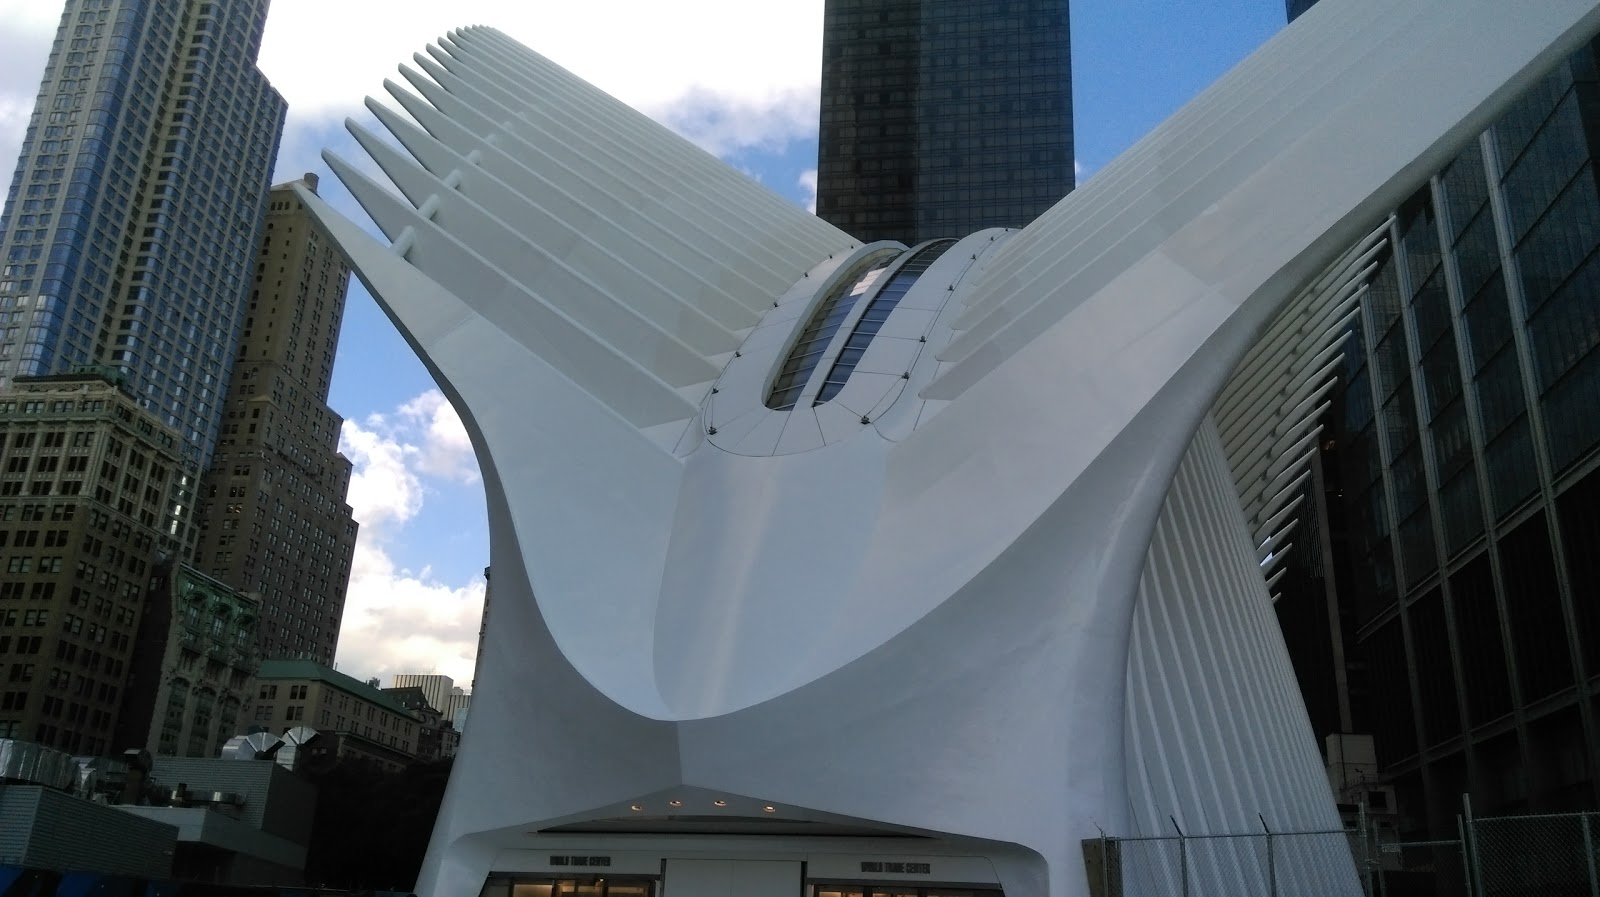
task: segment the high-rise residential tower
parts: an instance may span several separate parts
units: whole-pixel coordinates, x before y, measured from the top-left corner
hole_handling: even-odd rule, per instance
[[[84,365],[106,365],[119,370],[136,401],[177,434],[185,471],[172,482],[170,498],[180,511],[173,536],[190,545],[195,478],[208,463],[215,443],[236,335],[243,313],[264,203],[286,106],[254,64],[269,7],[267,0],[67,0],[0,220],[0,386],[18,376],[62,373]]]
[[[195,540],[194,509],[198,479],[213,452],[285,106],[254,65],[267,11],[267,0],[215,3],[178,0],[67,0],[0,219],[0,514],[0,588],[17,610],[0,612],[0,659],[6,686],[0,700],[0,733],[84,754],[108,752],[123,704],[154,569],[186,558]]]
[[[202,484],[196,566],[238,590],[259,594],[262,604],[256,642],[262,657],[308,659],[332,665],[357,527],[346,499],[352,465],[337,449],[342,419],[326,405],[349,277],[349,269],[333,246],[319,236],[290,183],[272,189],[229,391],[224,404],[224,421],[213,463]],[[314,193],[317,179],[310,173],[298,182]]]
[[[824,17],[817,215],[863,240],[895,239],[911,244],[934,238],[957,237],[987,226],[1026,226],[1074,187],[1068,2],[1061,0],[827,0]]]

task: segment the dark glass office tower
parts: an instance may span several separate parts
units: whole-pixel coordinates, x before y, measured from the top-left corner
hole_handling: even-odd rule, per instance
[[[1066,0],[828,0],[825,6],[817,206],[818,215],[863,240],[895,239],[910,244],[941,237],[961,236],[986,226],[1025,226],[1074,187],[1068,7]]]
[[[1600,474],[1600,199],[1594,159],[1600,140],[1600,89],[1593,46],[1564,62],[1400,210],[1393,232],[1397,250],[1375,280],[1348,363],[1343,457],[1349,506],[1359,510],[1350,536],[1356,576],[1345,591],[1355,608],[1359,654],[1386,687],[1373,692],[1372,730],[1385,773],[1443,828],[1462,792],[1469,792],[1482,812],[1563,809],[1596,806],[1595,674],[1600,673]]]
[[[1338,610],[1347,623],[1334,650],[1345,654],[1355,730],[1373,734],[1382,780],[1396,789],[1402,835],[1452,837],[1463,793],[1479,814],[1555,811],[1600,806],[1600,366],[1600,76],[1600,44],[1567,58],[1395,213],[1390,252],[1373,278],[1345,356],[1344,388],[1328,424],[1324,464],[1338,471],[1327,509],[1342,522],[1334,547]],[[1326,606],[1286,592],[1277,606],[1287,632],[1306,629],[1306,616],[1326,616]],[[1327,691],[1318,645],[1295,659],[1308,695]]]

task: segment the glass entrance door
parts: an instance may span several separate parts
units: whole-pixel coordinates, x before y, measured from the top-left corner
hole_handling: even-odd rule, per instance
[[[638,877],[571,876],[559,877],[533,875],[491,875],[479,897],[656,897],[656,883],[653,879]]]

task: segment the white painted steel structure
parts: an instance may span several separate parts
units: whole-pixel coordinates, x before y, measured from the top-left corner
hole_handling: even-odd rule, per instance
[[[499,33],[478,27],[450,34],[386,87],[411,118],[370,103],[404,150],[351,125],[399,194],[331,154],[328,162],[393,243],[386,247],[308,193],[301,195],[450,395],[472,434],[488,489],[495,591],[473,714],[418,889],[426,895],[474,894],[490,870],[569,873],[556,859],[606,854],[609,874],[665,871],[664,894],[792,893],[801,874],[989,884],[1014,895],[1085,893],[1081,838],[1126,835],[1333,828],[1338,822],[1270,607],[1266,577],[1293,534],[1294,503],[1347,319],[1380,245],[1376,222],[1489,122],[1497,107],[1600,26],[1595,0],[1327,0],[1028,228],[972,234],[944,251],[909,287],[858,360],[845,347],[903,261],[861,284],[862,264],[905,247],[858,244]],[[848,299],[791,411],[769,408],[771,383],[825,296],[842,290]],[[1304,894],[1357,892],[1348,855],[1282,857],[1272,873]],[[1263,870],[1241,856],[1194,870],[1189,893],[1236,894]],[[836,398],[815,398],[840,356],[857,364]]]

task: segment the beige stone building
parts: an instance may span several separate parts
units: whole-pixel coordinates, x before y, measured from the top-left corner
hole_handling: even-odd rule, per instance
[[[256,639],[262,658],[301,658],[332,664],[357,528],[346,500],[352,464],[337,451],[342,419],[326,405],[349,277],[343,258],[315,230],[288,183],[273,189],[213,464],[200,485],[200,537],[193,565],[226,584],[261,596],[263,614]],[[316,176],[307,174],[301,182],[315,191]]]
[[[180,508],[168,498],[181,461],[172,433],[124,392],[114,372],[20,378],[0,396],[0,737],[28,740],[74,753],[103,754],[123,748],[112,740],[154,560],[177,555]]]
[[[401,769],[418,759],[422,720],[374,684],[366,683],[310,660],[270,659],[262,662],[256,675],[256,693],[247,717],[240,722],[240,735],[256,727],[278,734],[298,726],[306,726],[322,732],[338,734],[340,759],[364,760],[390,771]]]
[[[455,756],[459,746],[459,732],[451,720],[430,704],[421,686],[397,686],[381,690],[418,718],[420,724],[416,741],[416,752],[418,759],[425,762],[440,760]]]

